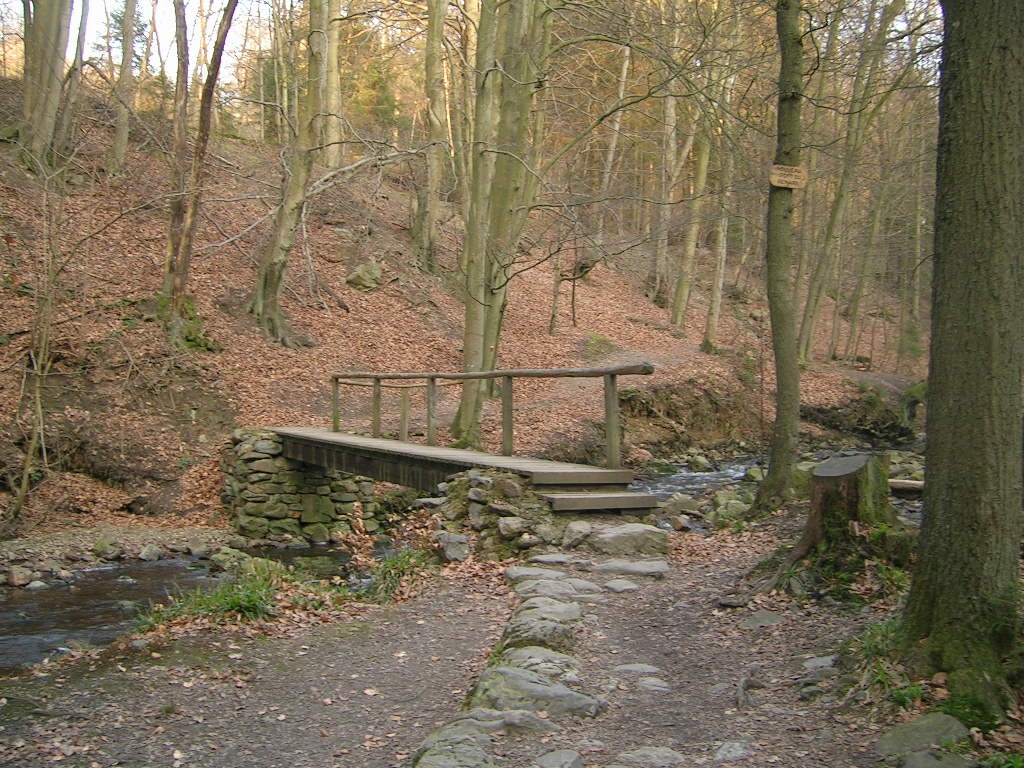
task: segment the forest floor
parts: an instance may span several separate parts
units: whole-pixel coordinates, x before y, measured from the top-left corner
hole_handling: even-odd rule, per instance
[[[430,731],[455,717],[499,637],[513,600],[496,566],[476,564],[450,569],[424,583],[412,599],[391,607],[353,606],[349,619],[277,632],[209,628],[182,636],[148,635],[78,658],[39,665],[30,673],[4,680],[0,722],[0,759],[13,766],[156,766],[403,768]],[[609,708],[595,719],[551,718],[558,729],[545,735],[496,736],[491,748],[498,766],[522,768],[539,755],[560,748],[579,750],[588,766],[608,766],[621,753],[645,747],[669,748],[685,756],[687,765],[731,765],[733,761],[714,758],[724,744],[747,744],[743,766],[858,768],[881,762],[873,747],[883,726],[915,714],[876,700],[847,702],[836,680],[824,680],[814,698],[801,693],[810,660],[840,654],[844,640],[885,617],[892,605],[863,608],[770,596],[742,609],[721,609],[717,602],[757,559],[794,533],[800,522],[792,515],[780,515],[739,533],[673,534],[672,568],[667,577],[587,607],[575,657],[582,661],[577,689],[605,697]],[[653,664],[672,690],[652,693],[618,666],[631,663]],[[744,706],[737,700],[737,684],[752,673],[763,687],[750,686],[751,701]],[[778,619],[769,626],[742,627],[755,611],[767,611]]]
[[[0,161],[0,263],[0,472],[12,479],[22,459],[31,411],[29,361],[40,292],[53,291],[51,386],[42,391],[49,470],[40,478],[19,521],[18,539],[1,544],[45,553],[90,548],[101,536],[134,543],[219,542],[230,533],[220,509],[219,451],[234,426],[328,424],[330,374],[347,370],[459,370],[462,312],[455,290],[459,233],[452,217],[443,227],[437,276],[410,269],[407,194],[388,177],[336,186],[309,204],[304,249],[294,255],[282,304],[305,345],[289,349],[269,342],[243,310],[271,201],[252,193],[277,185],[276,160],[246,144],[217,146],[189,284],[207,348],[183,350],[168,347],[156,315],[166,235],[165,170],[156,156],[137,151],[122,179],[83,174],[64,203],[59,227],[46,230],[44,203],[16,161]],[[105,651],[45,664],[0,681],[0,764],[16,766],[327,766],[404,766],[427,732],[456,713],[501,632],[513,598],[494,568],[478,564],[437,575],[407,602],[389,607],[354,606],[348,619],[278,631],[208,628],[198,635],[134,638]],[[784,617],[780,624],[749,631],[737,627],[746,609],[723,610],[716,603],[755,559],[791,536],[803,518],[799,507],[740,531],[674,535],[673,567],[668,577],[594,607],[583,634],[581,684],[609,699],[608,713],[544,737],[498,743],[504,767],[520,768],[542,748],[565,744],[581,750],[588,765],[607,766],[620,751],[640,746],[672,747],[695,765],[710,764],[722,743],[746,741],[754,748],[743,766],[872,766],[878,708],[828,699],[801,700],[795,683],[808,659],[837,653],[842,643],[892,607],[859,609],[772,597],[763,606]],[[512,279],[500,358],[502,368],[558,367],[653,362],[656,374],[621,382],[655,399],[667,391],[692,394],[693,415],[626,422],[630,459],[668,458],[689,446],[763,445],[772,419],[771,353],[757,264],[745,270],[722,314],[715,353],[700,352],[710,288],[700,276],[683,326],[642,295],[646,255],[626,253],[596,267],[586,280],[563,284],[550,333],[555,258],[539,256]],[[829,300],[815,348],[818,358],[801,373],[804,403],[838,408],[873,387],[889,393],[921,377],[920,363],[896,371],[892,314],[878,313],[855,333],[849,356],[870,360],[868,371],[822,362],[834,313],[841,339],[852,329]],[[583,380],[529,380],[516,385],[516,452],[553,457],[572,456],[590,441],[601,415],[600,383]],[[626,659],[658,665],[673,691],[655,697],[614,671]],[[366,292],[352,289],[345,277],[372,260],[384,269],[379,288]],[[760,665],[764,684],[746,709],[734,700],[737,678]],[[367,427],[365,394],[345,392],[344,427]],[[486,411],[484,436],[491,449],[499,443],[498,413]],[[46,282],[44,251],[56,259],[57,282]],[[453,413],[458,393],[446,387],[441,411]],[[698,275],[711,274],[709,252],[700,252]],[[822,428],[805,423],[804,437],[820,439]],[[0,508],[12,504],[12,494],[0,490]],[[908,716],[886,706],[886,718]]]

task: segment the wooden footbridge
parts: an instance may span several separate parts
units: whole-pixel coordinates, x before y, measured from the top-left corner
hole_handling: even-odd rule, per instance
[[[474,373],[345,373],[332,375],[332,429],[272,428],[282,439],[284,457],[423,490],[432,488],[452,474],[474,468],[495,469],[520,475],[557,511],[642,510],[656,507],[656,497],[627,490],[634,476],[621,466],[621,432],[616,378],[622,375],[647,375],[654,371],[649,363],[592,369],[520,369]],[[513,414],[512,385],[515,378],[603,377],[604,381],[606,468],[513,456]],[[502,383],[502,455],[436,445],[437,382],[476,379],[500,379]],[[340,431],[340,386],[371,386],[371,436],[352,434]],[[381,400],[384,387],[401,389],[401,422],[398,440],[381,437]],[[409,442],[409,390],[418,386],[426,389],[426,444]]]

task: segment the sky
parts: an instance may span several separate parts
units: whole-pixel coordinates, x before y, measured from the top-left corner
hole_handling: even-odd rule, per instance
[[[121,9],[124,0],[73,0],[72,43],[79,23],[83,3],[87,4],[88,10],[87,33],[87,56],[96,56],[96,46],[103,46],[108,14]],[[156,0],[156,26],[158,43],[166,62],[167,75],[173,78],[176,66],[174,46],[174,20],[172,0]],[[239,48],[245,20],[256,0],[240,0],[235,14],[232,37],[236,40],[235,49]],[[185,0],[186,21],[190,37],[190,50],[195,50],[194,36],[198,29],[198,14],[201,0]],[[223,0],[206,0],[205,5],[212,6],[212,14],[207,23],[210,38],[214,37],[223,7]],[[137,0],[143,21],[149,25],[152,12],[152,0]],[[233,69],[227,61],[222,75],[229,75]],[[152,62],[154,67],[158,65],[158,60]]]

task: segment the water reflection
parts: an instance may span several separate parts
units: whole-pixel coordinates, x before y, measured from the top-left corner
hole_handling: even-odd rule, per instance
[[[69,648],[101,646],[130,631],[139,608],[165,599],[168,595],[209,585],[217,582],[205,566],[182,560],[151,561],[86,571],[71,585],[55,584],[40,590],[11,589],[0,600],[0,669],[8,669],[36,662],[50,655]]]

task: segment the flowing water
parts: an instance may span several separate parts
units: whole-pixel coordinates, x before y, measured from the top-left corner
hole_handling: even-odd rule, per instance
[[[12,589],[0,591],[0,671],[35,663],[49,656],[66,652],[70,649],[100,647],[131,631],[140,611],[173,595],[214,587],[223,577],[223,573],[210,573],[208,561],[176,559],[151,562],[133,562],[85,571],[71,584],[52,584],[40,590]],[[318,547],[314,548],[271,550],[251,550],[248,554],[277,560],[320,575],[343,572],[350,556],[347,551]],[[383,557],[394,552],[384,547],[378,554]]]
[[[681,467],[673,472],[637,479],[630,487],[635,490],[653,495],[663,501],[677,492],[697,496],[705,493],[742,480],[747,470],[755,462],[751,462],[729,464],[712,471],[694,471]]]
[[[205,587],[216,582],[206,567],[182,560],[151,561],[86,571],[71,585],[52,585],[40,590],[11,589],[0,600],[0,669],[8,669],[36,662],[52,654],[58,654],[72,648],[102,646],[131,630],[139,609],[164,599],[170,594]]]
[[[135,562],[83,572],[71,585],[54,584],[40,590],[10,589],[0,591],[0,671],[35,663],[49,656],[72,649],[102,646],[131,631],[139,611],[174,594],[212,587],[221,577],[210,572],[205,561],[163,560],[154,562]],[[674,472],[638,480],[632,487],[663,499],[680,492],[696,496],[742,479],[748,464],[732,464],[711,472],[694,472],[681,468]],[[268,557],[301,567],[300,558],[311,558],[321,565],[330,557],[343,567],[349,556],[343,550],[315,549],[251,551],[253,555]],[[377,554],[381,559],[394,552],[384,546]],[[303,564],[307,570],[315,571],[316,562]]]

